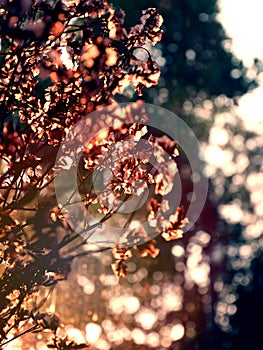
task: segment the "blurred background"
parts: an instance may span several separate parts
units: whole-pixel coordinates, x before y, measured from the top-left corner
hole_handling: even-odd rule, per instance
[[[112,255],[105,253],[75,260],[69,280],[60,283],[54,291],[48,308],[59,315],[64,323],[67,334],[91,343],[91,349],[137,349],[210,350],[229,349],[238,350],[263,350],[263,297],[263,235],[263,179],[262,175],[263,117],[262,113],[263,101],[263,46],[262,42],[263,20],[263,4],[261,0],[171,0],[113,0],[114,5],[126,12],[126,22],[131,25],[139,21],[141,10],[150,7],[157,7],[164,18],[164,32],[162,42],[150,51],[163,71],[158,86],[145,91],[143,97],[146,101],[167,108],[182,118],[194,131],[200,142],[206,163],[205,172],[210,184],[209,194],[203,211],[193,230],[185,234],[183,238],[172,243],[158,242],[162,253],[154,260],[150,257],[129,263],[129,275],[127,279],[118,281],[111,271]],[[32,334],[13,343],[12,348],[47,350],[42,336]],[[126,89],[124,100],[138,99],[132,90]],[[184,197],[186,201],[192,196],[186,180]],[[181,166],[181,176],[187,178],[189,168]]]

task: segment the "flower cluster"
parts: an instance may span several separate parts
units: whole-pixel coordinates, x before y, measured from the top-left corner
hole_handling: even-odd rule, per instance
[[[152,240],[158,234],[168,241],[182,237],[182,228],[187,222],[184,213],[183,207],[174,208],[174,204],[171,198],[176,195],[174,187],[177,170],[176,158],[178,154],[178,144],[166,135],[158,133],[147,125],[147,116],[142,104],[138,103],[132,107],[128,106],[121,109],[112,107],[109,113],[105,113],[105,125],[99,121],[100,130],[93,139],[89,140],[82,153],[78,168],[78,188],[85,206],[77,208],[79,221],[81,217],[85,218],[87,232],[97,224],[91,224],[96,216],[98,225],[106,222],[105,233],[111,232],[110,228],[125,229],[116,239],[112,239],[120,249],[130,253],[116,258],[116,262],[112,265],[114,273],[118,276],[126,276],[127,272],[126,262],[131,257],[129,247],[150,241],[149,245],[145,246],[141,252],[141,256],[157,256],[159,252]],[[80,129],[76,129],[67,143],[64,154],[58,163],[64,172],[69,171],[69,177],[71,173],[70,166],[74,163],[76,144],[74,148],[75,137]],[[78,213],[82,210],[87,210],[92,215],[89,223],[89,217]],[[138,116],[138,120],[144,123],[132,123],[132,115]],[[65,156],[69,166],[64,165]],[[81,220],[75,226],[80,227]]]
[[[114,248],[112,253],[115,259],[115,263],[112,264],[112,268],[115,274],[119,277],[126,277],[127,275],[127,268],[126,261],[132,257],[132,253],[130,249],[124,248]]]

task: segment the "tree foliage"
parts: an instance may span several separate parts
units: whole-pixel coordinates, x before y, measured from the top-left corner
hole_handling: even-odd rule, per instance
[[[52,185],[54,180],[54,166],[59,147],[72,128],[81,118],[98,109],[114,103],[115,94],[122,94],[126,86],[131,86],[141,94],[143,88],[157,84],[160,70],[147,49],[143,48],[145,44],[154,45],[161,39],[163,19],[154,8],[143,10],[139,23],[133,26],[126,27],[124,23],[124,11],[114,11],[113,6],[104,1],[63,1],[9,1],[1,2],[0,16],[1,44],[0,98],[1,122],[0,148],[1,166],[0,189],[0,254],[1,259],[0,300],[0,344],[3,346],[24,333],[48,330],[54,334],[47,347],[63,350],[87,348],[87,344],[78,344],[56,333],[61,323],[56,315],[40,311],[48,296],[41,298],[40,287],[53,289],[57,282],[66,279],[71,269],[72,259],[94,252],[92,250],[77,252],[76,248],[88,243],[88,239],[78,242],[79,237],[64,218],[61,208],[57,206]],[[129,123],[120,123],[104,136],[94,140],[84,153],[79,168],[82,178],[79,187],[86,207],[99,203],[91,183],[87,189],[86,184],[100,159],[112,144],[130,136],[143,139],[148,146],[141,155],[140,161],[125,157],[125,149],[119,150],[114,159],[122,159],[123,165],[114,160],[110,166],[115,178],[110,185],[115,197],[127,200],[133,190],[139,193],[145,186],[153,189],[153,195],[148,204],[146,218],[150,222],[155,221],[156,230],[167,240],[179,238],[185,221],[182,208],[170,208],[168,202],[164,207],[160,204],[159,197],[171,191],[170,184],[177,171],[174,159],[177,154],[177,144],[163,135],[154,136],[147,128]],[[126,276],[127,270],[126,262],[132,254],[130,249],[118,243],[112,252],[114,257],[113,270],[117,276]],[[108,203],[109,194],[107,190],[97,210],[102,216],[97,226],[112,217],[115,213]],[[169,155],[163,159],[162,173],[150,173],[149,164],[150,156],[154,151],[158,157],[163,157],[162,151]],[[140,247],[141,255],[156,257],[159,251],[152,242]],[[130,234],[134,242],[136,236],[146,236],[146,231],[130,229]],[[135,50],[144,50],[147,57],[145,61],[137,57]],[[142,189],[136,185],[139,180],[144,183]],[[159,149],[153,150],[152,141],[157,145]],[[130,216],[127,220],[127,226],[133,221]],[[62,168],[67,165],[60,159]],[[136,108],[142,113],[140,103]],[[170,209],[175,209],[175,214],[171,215]],[[86,231],[97,227],[89,226]]]

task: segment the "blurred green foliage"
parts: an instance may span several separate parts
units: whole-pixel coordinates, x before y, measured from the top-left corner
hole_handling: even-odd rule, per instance
[[[127,24],[132,24],[140,15],[141,10],[150,6],[158,8],[164,19],[164,33],[160,46],[165,63],[162,69],[162,78],[158,89],[167,88],[170,97],[159,100],[159,104],[171,107],[173,111],[177,113],[181,112],[183,104],[186,100],[193,100],[198,97],[211,98],[223,94],[231,98],[241,95],[258,84],[246,76],[247,70],[243,65],[229,50],[230,43],[222,26],[217,20],[218,9],[216,0],[155,0],[151,1],[143,0],[124,1],[120,0],[114,0],[113,4],[125,11]],[[158,93],[154,87],[147,95],[154,100]]]

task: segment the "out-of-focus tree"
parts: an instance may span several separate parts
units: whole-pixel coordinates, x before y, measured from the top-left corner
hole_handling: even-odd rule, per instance
[[[262,168],[261,153],[260,129],[251,131],[251,124],[248,130],[236,113],[238,98],[257,86],[257,78],[262,70],[262,62],[256,59],[252,67],[248,68],[231,52],[231,40],[226,34],[222,26],[217,19],[218,9],[216,0],[210,1],[203,0],[191,1],[156,0],[151,3],[160,9],[160,13],[165,17],[165,25],[163,39],[153,51],[161,68],[161,76],[158,86],[153,87],[145,93],[149,101],[165,106],[176,113],[188,123],[202,141],[206,153],[207,175],[211,180],[210,198],[207,202],[196,229],[205,229],[211,236],[211,243],[201,253],[209,256],[210,266],[210,289],[205,296],[194,290],[184,290],[185,303],[194,301],[196,311],[186,312],[188,318],[193,316],[197,329],[197,337],[190,339],[189,348],[186,336],[179,347],[186,350],[194,345],[203,349],[245,348],[252,344],[261,344],[261,334],[257,330],[261,322],[260,318],[248,310],[262,304],[257,300],[262,288],[258,275],[262,264],[260,257],[262,241],[262,223],[259,200],[261,189],[260,172]],[[145,5],[145,1],[124,2],[119,0],[113,2],[126,9],[129,22],[138,15],[137,11]],[[189,244],[193,244],[186,234],[183,240],[183,247],[188,249]],[[171,275],[181,275],[181,267],[179,263],[179,271],[171,271]],[[161,255],[166,263],[169,255],[169,247],[165,257]],[[208,309],[212,306],[211,313],[202,310],[203,306]],[[204,305],[201,298],[212,301]]]

